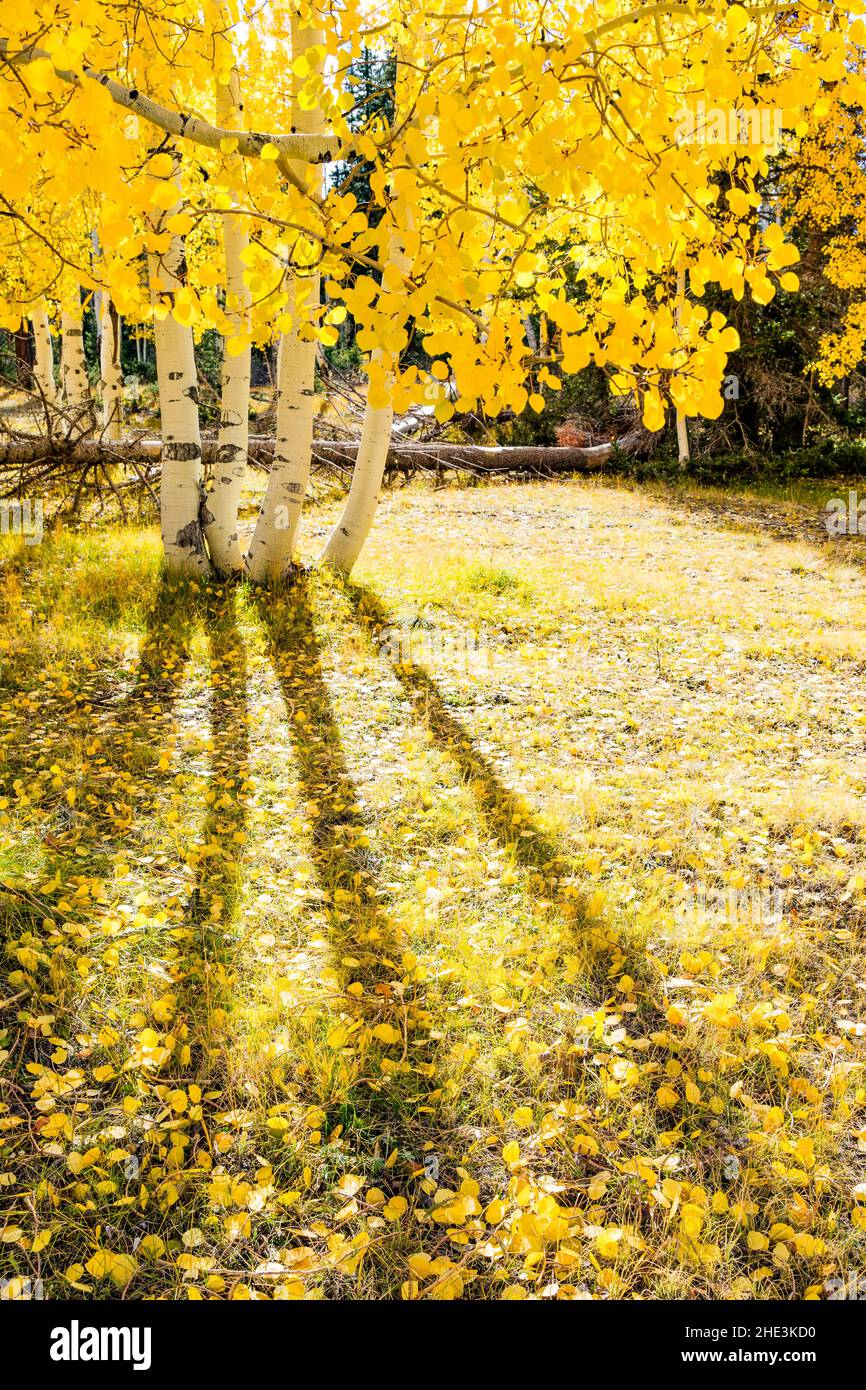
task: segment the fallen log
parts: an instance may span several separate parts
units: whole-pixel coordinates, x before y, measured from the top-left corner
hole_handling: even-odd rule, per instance
[[[394,442],[389,449],[386,472],[410,474],[419,471],[464,472],[478,476],[516,474],[550,475],[601,468],[618,453],[635,455],[649,450],[655,437],[640,427],[614,441],[588,446],[491,446],[434,442]],[[97,439],[68,440],[35,437],[0,440],[0,473],[27,470],[60,472],[67,463],[74,470],[118,465],[154,467],[159,461],[161,442],[158,438],[142,438],[113,442]],[[330,440],[314,440],[313,464],[349,472],[356,461],[358,443]],[[266,436],[251,437],[248,454],[252,466],[268,469],[275,442]],[[218,461],[217,440],[205,439],[202,443],[203,463],[212,465]]]
[[[441,472],[450,471],[467,472],[478,476],[523,473],[544,475],[576,471],[589,471],[602,466],[614,454],[614,444],[608,443],[586,447],[558,446],[488,446],[442,443],[401,443],[390,446],[386,463],[386,473],[403,472],[410,474],[418,470]],[[351,468],[355,461],[358,446],[335,441],[313,441],[313,461],[338,467]]]

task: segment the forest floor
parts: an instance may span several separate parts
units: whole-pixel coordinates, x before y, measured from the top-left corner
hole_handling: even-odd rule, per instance
[[[861,539],[821,545],[807,527],[779,532],[756,502],[721,506],[591,482],[399,491],[385,500],[353,585],[308,572],[278,594],[161,579],[156,533],[120,530],[48,537],[40,547],[4,539],[0,587],[0,922],[7,952],[0,1001],[0,1276],[42,1280],[46,1297],[821,1298],[863,1268],[866,1239],[866,967],[866,580]],[[302,546],[314,555],[334,512],[314,510]]]

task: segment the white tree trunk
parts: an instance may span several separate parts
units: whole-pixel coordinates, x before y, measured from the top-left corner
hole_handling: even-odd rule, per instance
[[[349,492],[340,517],[330,536],[322,553],[321,562],[339,574],[349,575],[371,530],[379,498],[391,435],[393,420],[393,407],[390,401],[381,405],[371,405],[369,391],[358,452]],[[372,355],[372,362],[384,370],[386,387],[390,395],[400,355],[377,348]],[[402,274],[408,274],[410,265],[399,230],[395,229],[391,237],[388,259]]]
[[[681,411],[676,410],[676,425],[678,449],[678,460],[681,468],[685,468],[690,460],[690,449],[687,418]],[[675,316],[678,326],[680,321],[681,311],[681,306],[685,297],[685,270],[680,267],[677,278],[677,307]]]
[[[108,294],[103,292],[101,299],[100,373],[101,377],[103,437],[110,441],[118,441],[122,435],[122,388],[123,382],[120,358],[120,320]]]
[[[290,565],[310,472],[315,410],[315,381],[316,343],[302,340],[296,328],[281,335],[278,350],[277,375],[277,409],[275,451],[265,493],[246,561],[249,577],[256,582],[283,577]],[[290,312],[298,309],[301,282],[294,278],[290,283]],[[318,299],[319,276],[310,280],[310,293]]]
[[[205,515],[205,532],[212,562],[217,570],[223,574],[242,570],[244,561],[238,535],[238,509],[246,472],[248,448],[251,349],[248,343],[239,354],[231,355],[227,349],[227,339],[223,346],[220,419],[217,450],[212,487],[207,499]],[[248,328],[250,293],[243,280],[244,269],[242,255],[248,244],[248,232],[245,218],[227,213],[222,219],[222,235],[226,266],[226,311],[233,335],[244,336]],[[229,84],[217,84],[217,125],[238,126],[241,106],[238,74],[234,70]],[[230,173],[236,173],[242,162],[236,155],[225,160]]]
[[[75,410],[83,408],[89,402],[89,385],[84,348],[82,315],[79,307],[78,314],[73,310],[63,310],[61,324],[62,341],[61,346],[61,377],[63,392],[67,406]]]
[[[685,467],[690,462],[690,449],[687,420],[683,412],[677,411],[676,418],[678,449],[678,459],[681,467]]]
[[[34,339],[34,377],[38,387],[47,402],[52,405],[57,402],[57,390],[54,375],[54,356],[49,322],[47,314],[43,309],[34,312],[31,319]]]
[[[360,442],[350,488],[342,513],[323,550],[321,560],[324,565],[343,575],[350,573],[371,530],[381,488],[393,423],[393,409],[390,404],[372,408],[368,401],[364,417]],[[374,355],[374,360],[381,354],[378,348]]]
[[[256,582],[283,577],[290,565],[310,472],[315,404],[314,392],[317,340],[307,340],[298,329],[303,305],[315,309],[320,299],[320,276],[316,274],[303,278],[290,276],[288,309],[295,326],[281,337],[278,356],[277,422],[274,460],[245,563],[250,577]],[[325,130],[322,109],[303,110],[298,102],[302,81],[293,74],[291,122],[293,131],[315,135]],[[292,62],[323,43],[323,33],[317,28],[301,28],[294,13],[292,17]],[[315,197],[321,193],[321,170],[293,162],[292,171]]]
[[[162,539],[167,567],[172,571],[209,572],[210,566],[205,548],[200,516],[202,501],[202,463],[196,368],[192,328],[179,322],[170,311],[164,318],[154,317],[154,328],[162,439],[162,460],[160,502]],[[160,256],[151,251],[149,257],[152,299],[155,305],[161,295],[170,298],[181,288],[185,253],[183,238],[173,234],[168,250]],[[179,211],[181,199],[165,214],[151,213],[151,229],[159,232],[164,219]]]

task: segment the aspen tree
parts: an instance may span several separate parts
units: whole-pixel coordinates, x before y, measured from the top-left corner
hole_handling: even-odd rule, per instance
[[[246,561],[250,578],[257,581],[282,578],[290,564],[310,473],[315,407],[315,365],[319,345],[312,329],[320,295],[320,275],[315,271],[303,277],[290,270],[287,279],[288,300],[287,313],[292,325],[283,331],[279,344],[276,437],[273,462]],[[312,25],[303,26],[296,12],[292,16],[292,98],[291,115],[293,130],[314,137],[324,129],[320,105],[305,110],[300,98],[308,73],[315,79],[321,74],[323,32]],[[321,173],[294,161],[290,172],[315,196],[321,191]]]
[[[118,441],[122,435],[122,393],[123,381],[120,357],[121,341],[121,330],[120,319],[108,294],[102,294],[101,299],[100,328],[100,368],[102,399],[102,415],[103,437],[110,441]]]
[[[61,320],[61,382],[65,403],[74,411],[80,411],[89,402],[89,385],[83,338],[83,324],[79,292],[76,285],[73,299],[62,309]]]
[[[394,417],[393,392],[400,351],[405,335],[400,325],[396,330],[397,342],[387,347],[377,346],[372,353],[367,399],[360,441],[349,492],[340,517],[331,534],[322,553],[322,563],[345,576],[350,573],[372,528],[386,464]],[[398,283],[409,272],[411,261],[406,249],[407,234],[411,232],[410,213],[395,199],[389,212],[396,224],[402,214],[405,226],[394,225],[390,233],[386,275],[391,274]]]
[[[778,291],[795,291],[797,252],[781,219],[768,224],[760,206],[772,157],[794,156],[804,140],[840,115],[866,110],[863,19],[820,0],[798,3],[655,3],[522,0],[518,7],[416,8],[410,22],[402,4],[386,0],[372,14],[354,0],[309,22],[305,0],[275,0],[240,23],[240,6],[187,0],[148,9],[148,26],[131,25],[127,8],[83,0],[74,8],[41,6],[35,26],[26,7],[6,5],[0,15],[0,161],[5,201],[0,237],[0,318],[14,327],[71,267],[83,286],[109,294],[126,322],[156,321],[166,435],[164,528],[169,562],[206,566],[197,499],[201,470],[192,332],[227,329],[226,301],[196,282],[196,258],[228,213],[250,229],[244,280],[251,293],[247,332],[234,335],[263,347],[284,333],[275,461],[248,559],[253,578],[280,576],[290,561],[310,465],[316,339],[327,345],[335,305],[355,319],[355,341],[370,358],[369,412],[347,510],[349,536],[328,543],[327,563],[346,569],[367,532],[389,426],[389,415],[423,406],[443,425],[457,413],[478,412],[490,420],[544,407],[543,389],[594,364],[653,430],[679,412],[681,444],[688,419],[719,416],[726,364],[739,339],[725,312],[725,298],[767,305]],[[394,116],[365,109],[342,79],[374,35],[383,50],[399,42]],[[409,269],[379,290],[389,256],[375,225],[388,187],[408,173],[418,182],[398,218],[415,220]],[[247,54],[247,118],[205,116],[217,56],[229,30]],[[103,261],[93,284],[68,228],[86,187],[98,205]],[[322,190],[322,163],[363,161],[375,198],[365,207],[342,185]],[[181,182],[150,205],[147,140],[175,151]],[[145,219],[156,284],[151,308],[135,271]],[[226,159],[244,161],[243,206],[226,189]],[[409,323],[425,357],[400,365],[401,333]],[[665,286],[680,255],[688,294],[677,307]],[[861,337],[857,305],[838,348],[846,363]],[[547,348],[527,344],[526,316],[548,325]],[[287,31],[295,29],[290,76],[285,57]],[[277,286],[278,259],[289,262],[289,280]],[[705,112],[721,116],[707,135]],[[193,261],[186,275],[184,237]]]
[[[690,451],[688,425],[686,417],[682,410],[678,408],[676,412],[676,425],[678,449],[678,460],[681,468],[686,468],[690,460]],[[676,300],[676,320],[678,329],[681,321],[683,302],[685,298],[685,269],[681,266],[677,271]]]
[[[248,334],[250,295],[244,280],[244,253],[249,243],[247,221],[229,211],[220,218],[226,270],[226,314],[228,329],[223,346],[218,444],[212,487],[207,497],[205,516],[205,533],[212,563],[221,574],[243,570],[244,561],[238,534],[238,509],[247,467],[249,424],[251,349]],[[240,82],[237,69],[233,68],[227,82],[217,82],[216,111],[218,125],[239,125],[241,116]],[[235,153],[226,157],[227,174],[233,182],[240,178],[242,161]]]
[[[31,319],[34,344],[34,361],[33,374],[37,387],[49,407],[55,405],[57,401],[57,390],[54,373],[54,358],[50,324],[47,312],[44,307],[33,312]]]
[[[179,297],[185,289],[186,261],[183,237],[164,226],[183,207],[177,180],[177,158],[173,154],[161,153],[150,159],[149,172],[153,182],[149,260],[162,439],[162,473],[160,495],[161,534],[168,569],[205,573],[210,567],[204,543],[200,514],[202,501],[202,461],[197,378],[192,328],[177,317],[180,310]]]

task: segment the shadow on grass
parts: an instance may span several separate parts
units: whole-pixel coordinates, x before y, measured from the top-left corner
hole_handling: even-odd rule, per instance
[[[689,490],[688,485],[649,491],[646,495],[671,511],[682,513],[700,523],[739,536],[750,536],[781,544],[806,544],[818,551],[822,558],[836,565],[866,566],[866,547],[862,538],[855,535],[831,535],[826,528],[827,514],[823,509],[832,498],[839,498],[847,503],[850,484],[829,480],[825,483],[815,483],[822,497],[812,506],[798,500],[788,505],[783,497],[778,498],[722,492],[712,496],[703,496]]]
[[[628,970],[638,982],[630,1032],[643,1034],[653,1046],[644,1055],[661,1078],[671,1063],[677,1069],[666,1074],[712,1083],[713,1075],[701,1073],[705,1062],[702,1040],[691,1040],[669,1026],[658,984],[648,968],[646,954],[623,928],[594,921],[583,898],[575,896],[568,868],[572,855],[568,847],[548,834],[523,800],[502,784],[488,759],[476,748],[466,729],[448,708],[443,694],[429,673],[415,663],[396,662],[385,657],[378,633],[394,627],[396,620],[376,594],[358,583],[344,585],[354,617],[394,672],[422,722],[426,723],[464,776],[491,831],[526,869],[541,876],[545,888],[578,945],[582,939],[591,949],[583,961],[594,968],[595,985],[607,994],[611,1013],[618,1009],[612,983]],[[722,1108],[700,1112],[700,1128],[694,1130],[695,1116],[684,1105],[682,1115],[668,1110],[665,1123],[676,1132],[700,1183],[707,1181],[743,1124],[724,1084],[721,1094],[728,1097]],[[632,1122],[619,1133],[587,1115],[582,1124],[601,1141],[598,1157],[564,1153],[566,1187],[573,1180],[580,1191],[590,1170],[618,1168],[652,1148],[658,1137]],[[590,1099],[596,1071],[580,1062],[576,1071],[559,1070],[564,1059],[550,1055],[546,1066],[555,1070],[554,1087],[560,1098],[576,1093]],[[646,1207],[640,1180],[625,1177],[623,1201],[638,1228],[646,1220],[659,1241],[663,1226]],[[787,1081],[765,1073],[765,1103],[783,1105]],[[729,1257],[732,1278],[751,1269],[749,1252],[741,1248]],[[711,1282],[696,1268],[692,1286],[710,1296]],[[605,1115],[606,1099],[598,1097],[593,1106],[595,1115]]]
[[[570,848],[548,834],[525,800],[503,784],[492,764],[476,746],[466,728],[450,710],[438,685],[424,668],[414,662],[388,662],[421,721],[431,729],[440,747],[449,755],[474,795],[479,809],[491,833],[521,867],[537,877],[539,887],[552,896],[568,929],[577,936],[593,927],[585,896],[575,886],[573,867],[574,853]],[[382,651],[378,634],[395,626],[396,619],[372,590],[354,582],[344,587],[354,616],[376,649]]]
[[[208,811],[199,832],[195,852],[195,882],[185,905],[182,930],[184,947],[175,965],[178,989],[175,1019],[182,1025],[191,1051],[190,1075],[200,1074],[213,1086],[214,1076],[207,1068],[207,1058],[222,1054],[232,996],[233,933],[242,883],[242,862],[246,835],[249,769],[249,719],[247,697],[247,663],[243,640],[237,624],[235,606],[237,597],[235,589],[210,589],[202,611],[208,642],[209,682],[209,717],[212,748]]]
[[[74,850],[78,834],[104,831],[108,843],[89,845],[88,865],[98,870],[108,853],[117,849],[141,812],[141,797],[136,778],[151,773],[162,749],[186,673],[193,633],[203,614],[205,595],[197,585],[162,574],[147,618],[135,670],[124,688],[113,681],[111,686],[85,697],[81,713],[76,709],[76,720],[97,744],[88,765],[85,791],[94,797],[84,816],[68,816],[55,838],[59,847]]]
[[[340,1099],[331,1105],[329,1125],[343,1124],[346,1143],[355,1149],[358,1166],[390,1194],[419,1199],[418,1184],[433,1153],[436,1165],[450,1154],[454,1117],[439,1093],[436,1003],[403,958],[409,943],[401,927],[388,916],[374,858],[366,843],[365,822],[347,764],[340,732],[324,674],[306,576],[302,574],[286,589],[258,594],[255,600],[289,716],[297,769],[310,820],[314,867],[324,898],[323,905],[341,994],[334,1013],[317,1020],[319,1028],[342,1027],[347,1036],[343,1053],[348,1069],[348,1084]]]
[[[236,618],[236,589],[197,586],[187,590],[187,599],[178,601],[165,594],[142,652],[143,687],[150,709],[168,715],[178,693],[194,627],[201,623],[208,643],[208,712],[211,746],[210,772],[205,791],[207,810],[188,855],[195,879],[182,905],[168,902],[168,921],[142,932],[130,961],[129,984],[147,1005],[148,1024],[158,1037],[152,1055],[158,1065],[140,1064],[132,1069],[139,1086],[146,1081],[158,1103],[132,1143],[132,1180],[149,1186],[155,1197],[144,1216],[133,1208],[128,1216],[139,1236],[143,1227],[163,1239],[176,1238],[196,1207],[204,1203],[204,1180],[213,1160],[212,1135],[219,1128],[218,1117],[230,1108],[229,1088],[237,922],[247,819],[249,743],[246,652]],[[117,1217],[118,1227],[126,1225],[126,1216]]]
[[[136,815],[134,779],[142,752],[151,761],[161,741],[163,728],[173,709],[183,678],[199,596],[192,594],[188,586],[161,578],[147,619],[140,662],[128,690],[105,700],[82,698],[63,711],[63,726],[55,730],[58,746],[77,737],[90,739],[92,754],[72,808],[62,792],[45,784],[41,799],[34,802],[43,813],[40,880],[56,877],[61,881],[86,867],[89,875],[105,875],[110,869],[111,856],[124,847]],[[0,939],[7,940],[14,933],[31,935],[36,946],[43,942],[46,921],[63,918],[31,885],[9,884],[0,888]],[[44,750],[38,738],[20,749],[21,773],[32,783],[33,763]],[[56,979],[48,1002],[53,1009],[68,1009],[72,996]],[[27,985],[29,993],[39,994],[40,983],[36,977]],[[28,1035],[29,1049],[38,1047],[38,1034]]]
[[[162,1071],[142,1075],[168,1088],[189,1083],[192,1073],[211,1078],[214,1024],[227,1008],[230,979],[223,960],[223,931],[234,915],[242,848],[235,836],[243,827],[246,769],[245,666],[243,649],[233,616],[234,592],[219,593],[161,576],[146,623],[139,662],[124,691],[113,682],[104,695],[69,713],[70,731],[82,723],[91,737],[91,753],[74,808],[44,835],[51,862],[41,872],[67,882],[70,875],[107,876],[118,853],[135,858],[137,830],[153,812],[150,800],[164,774],[156,765],[183,684],[194,630],[203,621],[209,633],[214,797],[202,828],[196,880],[181,927],[168,922],[124,931],[124,963],[101,970],[100,947],[112,949],[119,938],[101,935],[98,916],[90,950],[98,958],[86,981],[74,968],[63,931],[78,918],[91,931],[94,902],[86,896],[61,913],[50,900],[13,898],[17,909],[12,925],[0,894],[0,925],[20,937],[29,928],[34,946],[52,953],[52,972],[34,972],[11,1047],[15,1063],[51,1069],[54,1046],[26,1021],[41,1010],[53,1014],[55,1034],[64,1037],[102,1026],[132,988],[134,998],[175,990],[171,1027],[179,1042]],[[158,1121],[147,1135],[131,1127],[126,1180],[137,1193],[140,1174],[163,1162],[173,1133],[190,1121],[173,1116],[167,1128]],[[9,1084],[15,1112],[23,1116],[31,1142],[28,1154],[17,1153],[24,1172],[31,1161],[44,1177],[46,1157],[37,1140],[40,1115],[30,1085]],[[89,1133],[104,1120],[106,1105],[115,1115],[119,1080],[127,1071],[126,1045],[122,1043],[104,1090],[80,1125]],[[140,1235],[142,1216],[134,1203],[113,1213],[116,1227]],[[154,1204],[145,1225],[158,1230],[163,1217]],[[54,1175],[60,1188],[68,1175],[62,1158]],[[207,1140],[194,1130],[191,1152]],[[22,922],[21,906],[30,911],[30,923]]]

